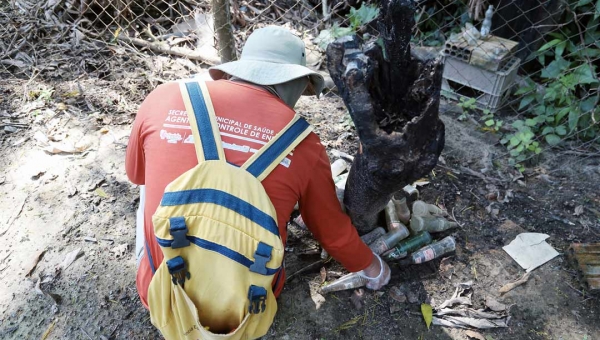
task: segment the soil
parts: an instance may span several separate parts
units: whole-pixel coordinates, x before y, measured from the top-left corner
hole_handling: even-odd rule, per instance
[[[148,313],[138,300],[135,284],[134,231],[138,189],[128,181],[124,171],[125,148],[136,109],[157,81],[190,75],[190,69],[158,57],[99,79],[93,72],[76,77],[41,77],[28,79],[0,76],[0,125],[18,125],[15,132],[0,131],[0,305],[0,339],[161,339],[151,324]],[[352,290],[320,296],[316,291],[322,281],[321,271],[329,282],[345,272],[334,260],[308,270],[289,279],[279,301],[279,311],[266,339],[467,339],[466,330],[424,325],[420,303],[439,304],[450,297],[458,283],[473,280],[473,307],[482,308],[487,295],[511,306],[509,328],[478,330],[488,339],[600,339],[600,296],[587,294],[587,288],[564,254],[573,242],[600,242],[600,159],[547,151],[536,165],[529,167],[522,176],[506,165],[505,151],[494,134],[484,132],[476,125],[456,121],[458,114],[446,103],[440,111],[446,126],[446,146],[439,164],[427,179],[430,183],[419,188],[423,200],[443,206],[462,226],[434,237],[455,236],[457,251],[444,258],[416,266],[402,267],[391,262],[392,280],[381,292],[366,291],[359,310],[351,301]],[[314,126],[328,149],[355,153],[358,139],[341,100],[331,93],[319,99],[303,97],[297,108]],[[501,296],[497,289],[522,277],[525,272],[501,249],[523,231],[549,234],[548,241],[561,255],[535,270],[527,283]],[[291,226],[286,265],[288,276],[320,260],[317,246],[309,231]],[[82,152],[53,154],[45,151],[39,134],[81,147]],[[390,289],[400,287],[409,293],[407,302],[400,303],[391,298]],[[61,264],[69,253],[80,248],[84,253],[65,269]],[[155,71],[148,65],[160,63],[162,73],[147,75]]]

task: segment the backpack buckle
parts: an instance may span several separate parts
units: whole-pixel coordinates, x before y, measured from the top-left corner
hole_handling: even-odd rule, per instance
[[[187,266],[185,262],[182,257],[178,256],[171,259],[166,262],[168,270],[172,277],[172,281],[175,285],[179,284],[183,287],[186,279],[190,279],[191,275],[187,270]]]
[[[184,217],[173,217],[169,218],[170,226],[170,233],[174,238],[170,248],[175,249],[189,246],[190,242],[187,238],[188,229]]]
[[[256,314],[264,312],[266,305],[267,292],[265,288],[259,286],[251,285],[248,293],[249,305],[248,312],[252,314]]]
[[[270,261],[271,257],[272,247],[260,241],[254,256],[254,263],[249,267],[249,271],[264,275],[268,273],[266,265]]]

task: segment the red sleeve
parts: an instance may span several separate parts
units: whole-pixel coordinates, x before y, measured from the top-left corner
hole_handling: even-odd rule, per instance
[[[354,272],[362,270],[369,266],[373,257],[372,251],[363,243],[349,218],[342,210],[336,195],[329,160],[324,148],[321,147],[319,158],[311,171],[312,175],[307,186],[300,196],[299,205],[301,214],[304,221],[321,245],[330,255],[344,266],[349,271]]]
[[[127,176],[132,183],[139,185],[145,185],[145,158],[143,146],[145,145],[142,136],[142,131],[144,116],[145,116],[144,111],[147,105],[143,105],[149,102],[147,98],[142,104],[136,116],[129,139],[126,154],[125,164]]]

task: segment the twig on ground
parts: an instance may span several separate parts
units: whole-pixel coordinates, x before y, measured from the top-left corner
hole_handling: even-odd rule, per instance
[[[464,224],[459,223],[456,218],[454,214],[454,207],[453,207],[451,212],[452,216],[453,219],[455,223],[457,223],[460,228],[463,228]]]
[[[595,297],[591,296],[588,295],[590,294],[585,294],[585,293],[579,290],[574,287],[568,282],[565,281],[565,284],[576,292],[585,297],[587,296],[586,300],[591,299],[596,299]]]
[[[322,259],[308,265],[293,273],[286,278],[286,282],[289,282],[292,278],[317,267],[325,263],[325,260]]]
[[[499,292],[501,295],[510,291],[517,287],[526,283],[529,279],[531,273],[530,272],[525,274],[522,278],[514,282],[510,283],[507,284],[500,288]]]
[[[128,37],[120,34],[117,39],[124,42],[147,48],[155,52],[164,53],[182,57],[203,62],[210,65],[216,65],[221,63],[217,55],[209,55],[199,50],[191,50],[183,47],[171,46],[164,42],[151,42],[141,39]]]

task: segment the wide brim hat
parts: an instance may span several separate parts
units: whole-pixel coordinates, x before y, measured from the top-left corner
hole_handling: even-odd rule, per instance
[[[318,95],[322,92],[324,85],[324,79],[320,74],[306,67],[306,54],[304,42],[288,30],[278,26],[268,26],[254,31],[248,38],[243,48],[240,59],[209,68],[209,73],[212,79],[217,80],[225,78],[229,75],[259,85],[273,85],[280,84],[303,77],[309,77],[309,84],[303,95]]]

